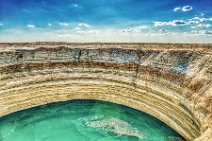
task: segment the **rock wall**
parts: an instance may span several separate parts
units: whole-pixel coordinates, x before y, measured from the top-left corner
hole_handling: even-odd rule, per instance
[[[212,138],[212,45],[180,44],[120,44],[104,43],[82,44],[48,43],[24,43],[20,44],[10,43],[1,43],[0,47],[0,115],[3,116],[18,111],[36,106],[54,102],[63,101],[74,99],[92,99],[109,101],[125,105],[145,112],[156,117],[174,129],[187,140],[208,141]]]

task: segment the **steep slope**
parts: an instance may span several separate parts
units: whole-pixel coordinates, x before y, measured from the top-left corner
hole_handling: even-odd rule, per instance
[[[203,140],[207,141],[212,138],[212,89],[211,85],[212,75],[212,45],[178,44],[115,44],[109,43],[77,44],[53,43],[42,43],[10,44],[2,43],[0,47],[0,115],[3,116],[21,110],[48,103],[76,99],[92,99],[109,101],[129,106],[140,110],[152,115],[161,120],[174,129],[186,139],[199,141]]]

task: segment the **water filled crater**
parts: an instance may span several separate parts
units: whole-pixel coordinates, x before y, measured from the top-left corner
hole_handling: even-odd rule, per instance
[[[0,141],[120,141],[180,141],[182,140],[181,136],[165,124],[159,120],[147,114],[142,112],[125,106],[107,102],[90,100],[76,100],[72,101],[56,103],[47,105],[41,106],[18,112],[0,118]]]

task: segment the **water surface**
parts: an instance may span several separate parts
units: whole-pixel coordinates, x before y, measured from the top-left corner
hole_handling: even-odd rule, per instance
[[[107,102],[86,100],[76,100],[74,101],[64,102],[41,106],[34,108],[11,114],[5,117],[0,118],[0,141],[180,141],[181,137],[173,130],[162,122],[155,118],[142,112],[136,110],[125,106],[120,105]]]

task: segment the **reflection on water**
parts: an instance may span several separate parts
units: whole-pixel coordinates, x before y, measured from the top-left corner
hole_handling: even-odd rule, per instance
[[[68,141],[181,141],[181,137],[173,130],[169,127],[160,121],[142,112],[121,105],[105,102],[100,101],[82,100],[75,100],[77,101],[72,101],[47,105],[38,107],[31,109],[15,113],[5,117],[0,118],[0,141]]]

